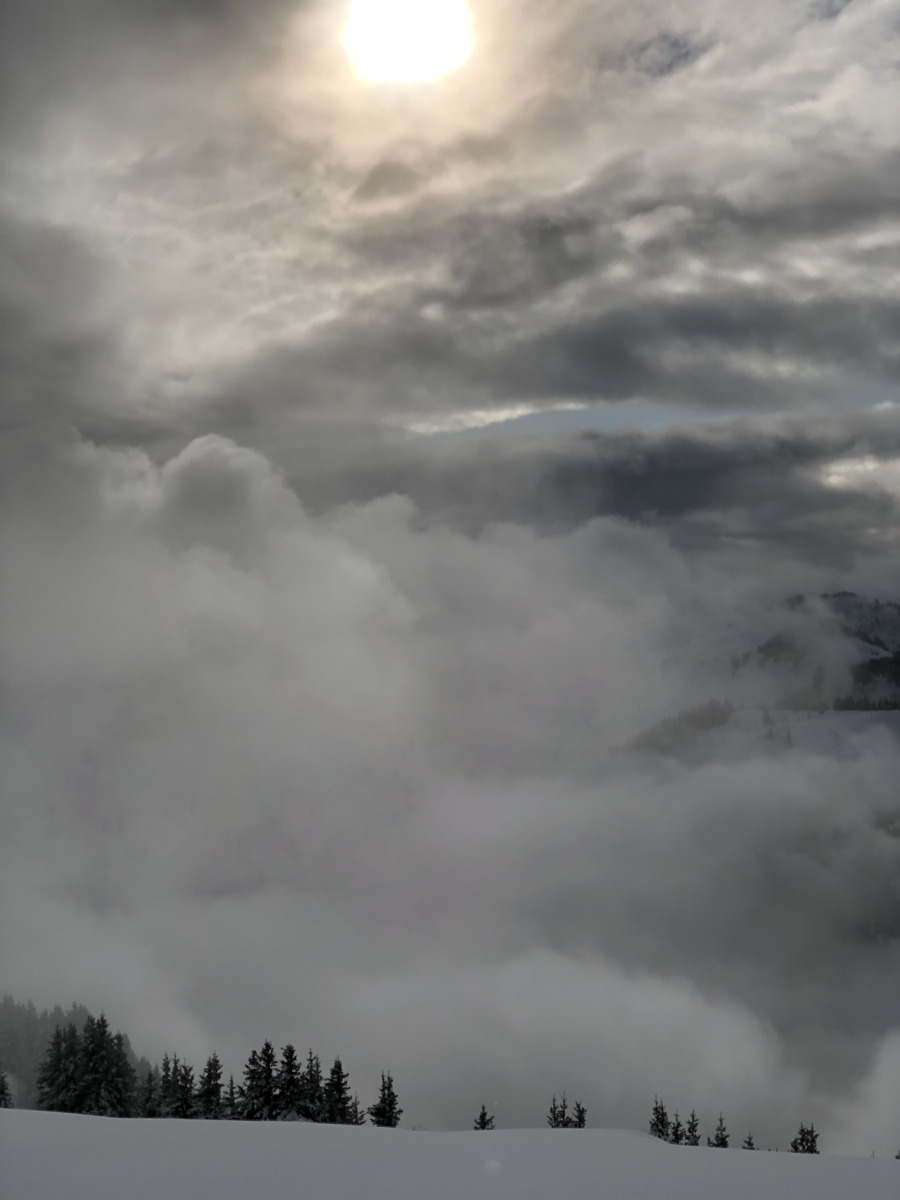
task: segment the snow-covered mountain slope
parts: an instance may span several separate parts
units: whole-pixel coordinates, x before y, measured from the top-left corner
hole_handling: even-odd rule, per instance
[[[854,700],[863,706],[883,700],[900,702],[900,606],[846,592],[816,596],[794,596],[779,606],[777,628],[769,636],[729,659],[735,699],[750,690],[758,701],[796,710],[832,707],[840,700],[848,707]]]
[[[647,729],[629,745],[635,751],[672,755],[687,760],[792,747],[798,734],[809,747],[822,741],[836,754],[852,753],[853,736],[876,725],[899,734],[900,694],[900,606],[844,592],[817,596],[797,596],[721,622],[693,641],[686,641],[670,662],[690,703]],[[840,719],[849,714],[878,716],[878,720],[849,721]],[[810,723],[810,718],[819,719],[823,736]]]
[[[284,1200],[533,1200],[865,1200],[890,1200],[900,1195],[900,1161],[670,1146],[639,1132],[608,1130],[516,1130],[489,1132],[432,1133],[298,1124],[122,1120],[9,1110],[0,1112],[0,1168],[4,1200]]]
[[[900,652],[900,604],[868,599],[851,592],[841,592],[819,598],[840,623],[843,631],[847,636],[866,646],[869,652],[887,655]]]
[[[736,613],[708,614],[701,633],[692,635],[677,631],[676,644],[668,660],[679,668],[694,667],[710,675],[727,672],[740,679],[750,667],[772,674],[783,668],[791,677],[808,666],[827,665],[830,658],[846,665],[900,654],[900,604],[872,599],[849,592],[818,595],[797,595],[776,603],[768,603]]]

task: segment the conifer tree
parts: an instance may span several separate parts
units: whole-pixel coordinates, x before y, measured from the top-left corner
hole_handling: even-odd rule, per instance
[[[63,1060],[63,1030],[57,1026],[48,1044],[45,1057],[40,1066],[37,1077],[38,1108],[47,1111],[67,1111],[63,1106],[62,1090],[64,1073]]]
[[[106,1115],[103,1109],[104,1099],[102,1085],[107,1067],[107,1052],[106,1037],[108,1027],[105,1017],[102,1013],[98,1029],[98,1019],[89,1014],[84,1023],[81,1040],[81,1094],[78,1112],[93,1115]]]
[[[282,1120],[296,1120],[302,1115],[303,1097],[303,1076],[294,1045],[289,1044],[283,1047],[280,1061],[275,1080],[275,1095],[278,1118]]]
[[[276,1112],[275,1089],[276,1059],[274,1048],[271,1042],[266,1039],[260,1052],[253,1050],[245,1067],[244,1084],[240,1090],[241,1098],[241,1117],[245,1120],[260,1121],[274,1119]]]
[[[160,1084],[159,1075],[154,1067],[150,1067],[143,1079],[141,1084],[138,1105],[140,1116],[144,1118],[157,1118],[161,1115],[160,1110]]]
[[[322,1071],[319,1056],[310,1049],[307,1058],[302,1078],[303,1086],[303,1097],[301,1114],[306,1120],[314,1122],[322,1122],[324,1114],[324,1104]]]
[[[658,1097],[655,1097],[650,1120],[649,1129],[650,1134],[662,1140],[669,1140],[670,1122],[665,1105],[660,1101]]]
[[[196,1099],[197,1114],[201,1119],[214,1120],[221,1118],[222,1098],[222,1068],[218,1056],[215,1052],[207,1058],[206,1065],[197,1082]]]
[[[807,1128],[802,1122],[797,1135],[790,1144],[791,1151],[795,1153],[818,1154],[819,1152],[817,1144],[818,1140],[818,1133],[812,1124]]]
[[[679,1145],[684,1144],[686,1135],[685,1128],[681,1120],[678,1110],[676,1110],[670,1126],[669,1135],[669,1140],[672,1144]]]
[[[354,1093],[349,1105],[348,1124],[359,1126],[366,1124],[366,1111],[361,1107],[358,1094]]]
[[[555,1093],[554,1093],[549,1111],[547,1117],[547,1124],[552,1128],[563,1128],[567,1127],[571,1118],[568,1113],[568,1102],[564,1091],[558,1103]]]
[[[82,1054],[82,1040],[76,1024],[70,1021],[63,1031],[61,1097],[63,1106],[60,1110],[73,1113],[81,1112],[83,1063]]]
[[[239,1099],[236,1087],[235,1087],[233,1074],[230,1074],[228,1085],[225,1091],[223,1103],[223,1115],[225,1120],[234,1120],[239,1118]]]
[[[275,1085],[277,1070],[277,1057],[273,1044],[267,1039],[264,1043],[259,1054],[261,1094],[263,1113],[262,1119],[273,1120],[277,1114],[277,1108],[275,1092]]]
[[[172,1063],[169,1058],[168,1054],[164,1054],[161,1066],[159,1088],[158,1113],[159,1117],[167,1117],[171,1115],[171,1106],[174,1099],[174,1092],[172,1083],[173,1075]],[[177,1058],[176,1060],[176,1071],[177,1069]]]
[[[103,1012],[97,1019],[90,1015],[86,1018],[81,1038],[82,1060],[81,1101],[78,1112],[92,1115],[107,1115],[107,1099],[105,1087],[109,1072],[109,1027]]]
[[[350,1096],[348,1081],[348,1074],[343,1069],[340,1057],[335,1059],[323,1088],[324,1110],[323,1120],[327,1123],[340,1124],[347,1124],[349,1116]]]
[[[720,1113],[717,1124],[714,1131],[714,1135],[713,1139],[707,1138],[707,1146],[718,1148],[728,1148],[729,1144],[729,1138],[722,1113]]]
[[[166,1098],[166,1117],[174,1117],[178,1107],[179,1093],[179,1082],[181,1078],[181,1069],[182,1065],[177,1055],[172,1055],[171,1066],[169,1081]]]
[[[478,1130],[494,1130],[494,1116],[488,1114],[486,1107],[483,1103],[480,1112],[476,1118],[473,1129]]]
[[[119,1032],[112,1034],[105,1013],[95,1019],[90,1013],[86,1016],[81,1039],[75,1039],[79,1047],[79,1067],[76,1105],[68,1110],[87,1114],[114,1117],[130,1117],[134,1111],[135,1071],[131,1064],[125,1037]],[[63,1036],[63,1059],[66,1059],[66,1040]]]
[[[0,997],[0,1043],[12,1036],[7,1024],[12,1017],[17,1027],[23,1020],[22,1038],[14,1028],[12,1040],[13,1062],[5,1059],[7,1068],[15,1070],[21,1086],[20,1101],[29,1108],[36,1104],[58,1111],[81,1112],[118,1116],[134,1116],[139,1110],[135,1089],[137,1080],[136,1065],[143,1079],[151,1065],[146,1060],[136,1061],[127,1037],[111,1029],[105,1015],[95,1018],[84,1006],[72,1005],[66,1012],[58,1005],[51,1011],[38,1013],[33,1004],[16,1005],[9,996]],[[36,1079],[43,1067],[42,1086],[39,1093]]]
[[[0,1109],[7,1109],[13,1107],[12,1097],[5,1071],[0,1068]]]
[[[194,1069],[186,1060],[178,1064],[174,1075],[172,1087],[173,1097],[170,1107],[169,1116],[180,1119],[192,1119],[197,1117],[194,1083]]]
[[[586,1108],[580,1102],[576,1101],[574,1107],[573,1114],[569,1122],[569,1127],[578,1128],[585,1128],[586,1124]]]
[[[378,1100],[367,1109],[372,1124],[381,1127],[393,1128],[398,1127],[403,1111],[399,1106],[392,1076],[390,1072],[382,1073]]]
[[[694,1110],[692,1110],[685,1127],[685,1145],[696,1146],[700,1146],[699,1125],[699,1121]]]
[[[244,1078],[239,1090],[240,1101],[239,1105],[240,1119],[245,1120],[261,1120],[261,1074],[258,1050],[252,1049],[244,1068]]]
[[[128,1044],[124,1035],[118,1030],[113,1037],[110,1055],[110,1075],[109,1088],[110,1102],[114,1111],[110,1114],[121,1117],[133,1117],[136,1111],[137,1084],[136,1073],[130,1059]]]
[[[756,1150],[755,1142],[753,1138],[752,1131],[749,1131],[742,1144],[742,1148],[748,1150]]]

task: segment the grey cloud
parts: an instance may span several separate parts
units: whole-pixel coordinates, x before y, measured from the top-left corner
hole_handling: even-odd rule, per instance
[[[852,0],[814,0],[812,7],[813,14],[823,20],[833,20],[840,16],[843,11],[848,7]]]
[[[595,221],[579,214],[526,212],[513,222],[488,222],[480,228],[467,229],[464,223],[459,231],[460,250],[452,255],[450,301],[473,307],[487,307],[508,301],[520,302],[547,293],[595,269],[602,258],[611,259],[615,254],[601,255],[594,240]]]
[[[618,237],[598,228],[599,219],[575,199],[566,201],[522,202],[518,212],[459,212],[433,196],[419,202],[415,209],[361,225],[350,234],[347,244],[366,261],[390,265],[412,263],[425,256],[442,263],[448,281],[417,297],[420,303],[439,302],[466,308],[520,305],[537,298],[622,256]]]
[[[798,545],[806,556],[834,554],[838,561],[889,534],[897,499],[879,489],[830,486],[823,473],[845,460],[867,455],[892,461],[900,452],[900,437],[895,410],[886,410],[880,418],[819,418],[815,422],[733,421],[652,433],[594,434],[558,438],[486,433],[369,447],[367,454],[341,461],[324,452],[322,471],[302,458],[292,467],[287,453],[284,465],[303,500],[316,511],[338,502],[342,494],[362,503],[392,490],[410,495],[425,519],[477,530],[496,520],[523,523],[550,530],[569,529],[601,515],[672,527],[672,536],[695,537],[714,545],[729,532],[748,541],[764,538],[772,545]],[[702,522],[712,516],[716,522],[704,533]],[[329,472],[336,471],[330,491]]]
[[[662,32],[638,47],[634,55],[634,60],[639,70],[653,77],[665,76],[684,69],[694,63],[709,49],[709,45],[701,41],[695,41],[683,35],[669,32]]]
[[[779,361],[860,370],[888,381],[896,377],[897,365],[893,348],[900,312],[892,301],[870,303],[865,309],[836,299],[797,302],[745,289],[702,298],[657,302],[585,316],[540,334],[502,355],[498,376],[507,382],[508,394],[578,396],[586,399],[665,395],[684,401],[698,400],[723,408],[757,403],[784,404],[785,387],[777,375],[765,380],[765,365]],[[671,350],[698,357],[718,353],[718,387],[713,371],[705,384],[690,364],[666,368],[664,355]],[[729,357],[740,353],[758,356],[757,369],[744,370]],[[793,390],[802,394],[806,389],[795,384]]]
[[[51,421],[78,423],[92,408],[106,405],[121,381],[109,303],[104,295],[102,262],[68,231],[43,228],[40,224],[6,218],[0,222],[0,347],[3,359],[3,394],[0,403],[0,420],[8,432]]]
[[[361,201],[367,201],[401,195],[415,189],[420,179],[419,173],[401,161],[386,160],[376,164],[354,191],[354,198]]]
[[[156,31],[147,63],[155,99],[132,113],[125,103],[115,131],[141,148],[111,183],[128,201],[125,219],[169,232],[185,253],[164,249],[173,311],[163,316],[157,292],[129,278],[122,257],[150,279],[160,268],[151,251],[110,246],[109,260],[130,284],[147,342],[122,329],[130,354],[151,358],[168,339],[177,358],[189,338],[223,355],[230,336],[247,337],[244,358],[222,383],[223,405],[257,404],[359,413],[454,409],[464,392],[473,408],[526,400],[654,398],[717,408],[775,408],[836,401],[849,387],[889,388],[895,379],[897,314],[887,274],[890,246],[877,258],[855,238],[892,217],[896,192],[896,150],[885,143],[810,141],[802,171],[779,171],[748,151],[666,163],[663,126],[645,148],[625,144],[599,166],[588,161],[577,186],[554,178],[579,151],[577,123],[557,135],[557,164],[545,179],[529,179],[508,155],[527,155],[519,121],[541,122],[534,108],[513,108],[484,133],[452,127],[379,147],[374,160],[329,138],[312,82],[290,133],[263,104],[237,111],[220,86],[224,69],[257,75],[256,40],[231,5],[202,6],[189,17],[226,30],[233,50],[208,51],[222,69],[206,78],[173,68],[185,51]],[[689,100],[698,82],[668,80],[687,107],[674,137],[683,139],[695,121],[698,144],[711,133]],[[812,278],[795,269],[793,241],[826,238],[817,251],[830,256]],[[153,386],[170,420],[184,366],[156,373]],[[250,22],[273,33],[288,11],[273,4]],[[446,184],[467,154],[473,173],[468,187]],[[347,199],[386,194],[393,195],[391,212]],[[623,14],[611,14],[609,39],[629,39]],[[188,16],[175,4],[156,14],[161,28]],[[850,300],[833,282],[849,272],[861,279]],[[578,7],[559,10],[558,31],[576,28]],[[748,169],[760,173],[760,186],[743,195],[739,181]],[[644,44],[666,46],[684,36],[662,30]],[[560,32],[558,54],[574,53],[569,35]],[[139,5],[122,22],[150,20]],[[97,406],[130,410],[132,397]],[[504,173],[515,172],[515,184],[499,189]],[[708,67],[720,87],[721,63]],[[102,135],[102,116],[86,101]],[[650,126],[664,117],[651,107]]]
[[[413,210],[358,227],[348,243],[371,263],[392,269],[428,264],[447,280],[421,289],[381,289],[372,300],[330,323],[300,353],[278,351],[293,377],[301,372],[314,394],[318,383],[331,405],[337,391],[349,401],[362,373],[370,403],[373,373],[386,407],[453,407],[461,389],[471,389],[481,406],[527,398],[542,403],[570,397],[588,400],[644,396],[724,408],[793,406],[834,399],[864,380],[869,387],[891,387],[897,372],[895,345],[900,316],[886,281],[851,299],[827,288],[810,290],[798,280],[778,281],[780,259],[790,238],[820,236],[884,219],[893,203],[888,174],[876,175],[871,190],[824,192],[814,203],[771,204],[755,211],[675,193],[666,203],[687,210],[669,232],[651,235],[639,248],[628,247],[622,234],[630,217],[653,215],[660,207],[616,193],[621,181],[612,179],[613,214],[597,215],[606,197],[599,183],[564,206],[523,204],[516,215],[459,216],[421,199]],[[698,254],[709,272],[760,261],[770,282],[711,278],[705,287],[660,297],[653,284],[671,274],[679,275]],[[866,271],[871,257],[864,250],[847,252],[856,269]],[[635,277],[635,285],[619,284],[616,272],[625,269]]]
[[[678,228],[679,239],[691,250],[731,254],[746,252],[747,245],[734,241],[735,237],[751,238],[761,252],[775,246],[785,239],[808,241],[842,232],[851,233],[859,228],[896,217],[898,212],[897,189],[900,161],[893,148],[868,155],[849,155],[836,164],[833,159],[820,160],[815,151],[811,152],[807,176],[782,182],[772,193],[739,203],[727,197],[680,189],[677,177],[666,190],[665,197],[639,195],[629,200],[629,211],[638,216],[664,208],[684,208],[689,219]]]

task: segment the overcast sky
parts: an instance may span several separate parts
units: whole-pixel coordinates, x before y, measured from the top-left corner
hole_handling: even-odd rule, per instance
[[[391,1068],[410,1124],[465,1128],[484,1101],[504,1125],[541,1124],[553,1090],[587,1103],[590,1124],[644,1126],[653,1094],[775,1146],[813,1117],[834,1150],[895,1152],[900,1136],[899,745],[872,732],[841,760],[811,753],[697,766],[615,764],[607,750],[708,693],[689,649],[724,624],[752,633],[759,608],[794,592],[851,588],[898,601],[900,462],[900,30],[896,0],[631,0],[473,0],[475,51],[460,71],[416,87],[358,81],[340,45],[344,0],[6,0],[0,42],[0,539],[3,579],[0,613],[0,986],[20,998],[102,1007],[148,1056],[221,1054],[233,1072],[265,1037],[342,1057],[365,1103]]]

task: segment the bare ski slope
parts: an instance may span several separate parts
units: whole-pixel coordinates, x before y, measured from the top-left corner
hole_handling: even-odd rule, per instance
[[[437,1133],[293,1124],[120,1120],[12,1110],[0,1112],[0,1191],[4,1200],[374,1200],[899,1200],[900,1162],[894,1160],[674,1147],[637,1132],[610,1130],[522,1130]]]

